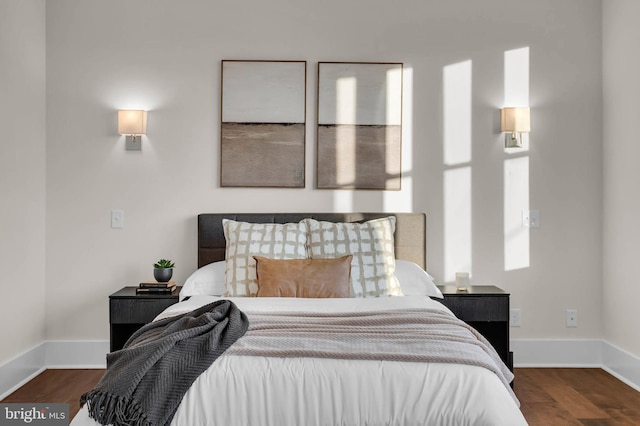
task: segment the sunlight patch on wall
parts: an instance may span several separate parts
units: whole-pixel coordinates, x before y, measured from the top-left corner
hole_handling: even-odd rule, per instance
[[[350,212],[354,211],[353,200],[353,196],[354,192],[350,190],[333,190],[333,211],[338,212]]]
[[[446,170],[444,174],[444,234],[445,274],[444,278],[446,282],[455,281],[455,272],[471,272],[472,263],[471,244],[472,209],[471,204],[471,166]]]
[[[400,124],[402,119],[402,102],[401,98],[398,98],[397,94],[401,93],[403,82],[403,74],[401,68],[394,68],[386,71],[386,98],[385,102],[386,116],[386,124]],[[406,78],[406,73],[404,75]]]
[[[409,212],[414,211],[413,198],[413,135],[412,131],[413,127],[413,68],[405,66],[403,74],[402,93],[402,162],[401,166],[402,170],[402,180],[401,191],[383,191],[383,211],[392,212]],[[388,73],[387,79],[388,81],[387,89],[388,93],[387,97],[389,100],[389,81],[398,81],[397,77],[389,74],[391,72],[397,72],[391,69]],[[388,109],[387,115],[388,119],[394,112]],[[386,168],[389,169],[388,163]]]
[[[444,135],[444,163],[449,166],[467,163],[471,161],[471,133],[472,117],[471,107],[472,85],[472,63],[470,60],[444,67],[443,76],[444,103],[443,107],[444,117],[443,129]]]
[[[530,51],[529,47],[525,47],[504,52],[504,98],[505,106],[524,107],[529,106],[529,63]]]
[[[341,129],[337,143],[341,148],[336,150],[336,180],[339,185],[346,185],[353,184],[355,177],[356,151],[356,131],[354,127],[346,127]],[[355,77],[339,78],[336,82],[336,123],[356,123],[357,90],[357,81]]]
[[[386,124],[402,125],[402,97],[397,96],[398,93],[402,93],[403,77],[402,67],[388,70],[386,71],[386,95],[385,106]],[[396,157],[386,148],[384,168],[387,176],[387,183],[388,187],[401,188],[400,175],[402,169],[401,158],[399,165]],[[394,133],[397,134],[391,126],[386,126],[385,141],[392,141],[394,138]]]
[[[471,110],[472,98],[472,62],[470,60],[443,67],[443,149],[445,169],[443,178],[444,192],[444,278],[446,282],[454,281],[456,272],[471,272],[472,262],[472,244],[471,165],[472,153],[471,142],[472,114]]]
[[[530,51],[529,47],[525,47],[504,52],[504,106],[513,107],[529,107],[529,95]],[[505,153],[516,154],[529,151],[529,133],[522,133],[522,140],[523,146],[520,148],[504,148]]]
[[[504,266],[506,271],[530,267],[530,256],[529,249],[530,239],[529,228],[522,227],[522,210],[529,210],[529,158],[527,156],[504,160],[504,167]]]

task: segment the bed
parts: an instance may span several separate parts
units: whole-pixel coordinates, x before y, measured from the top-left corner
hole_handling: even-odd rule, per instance
[[[446,353],[462,339],[476,339],[478,348],[489,344],[471,330],[466,330],[447,308],[437,301],[437,290],[424,270],[426,263],[426,216],[421,213],[293,213],[289,214],[202,214],[198,216],[198,269],[187,281],[180,301],[158,316],[158,321],[189,312],[219,300],[230,300],[247,315],[252,326],[265,318],[280,321],[276,334],[261,335],[252,328],[199,376],[184,395],[171,424],[184,425],[526,425],[516,397],[508,384],[514,378],[492,348],[484,348],[483,362],[441,362],[440,353],[426,354],[434,347]],[[241,243],[250,235],[260,235],[251,224],[304,224],[303,231],[310,235],[341,235],[344,229],[363,229],[390,220],[392,224],[390,239],[379,245],[390,244],[395,257],[393,275],[400,285],[397,289],[388,281],[386,289],[363,287],[358,291],[350,281],[350,297],[337,298],[313,295],[309,297],[248,297],[257,289],[250,284],[234,287],[222,296],[220,282],[207,281],[206,277],[235,276],[234,285],[246,278],[244,269],[238,274],[237,252],[232,251],[234,234]],[[303,344],[293,338],[300,324],[335,324],[340,332],[332,329],[331,336],[348,333],[347,340],[336,343],[324,333],[319,337],[304,334]],[[321,258],[343,259],[326,240],[313,248],[312,237],[306,243],[308,257],[319,250]],[[71,423],[76,426],[98,424],[89,416],[85,405]],[[387,328],[386,318],[406,318],[411,324],[400,324],[401,329]],[[369,322],[361,329],[359,321],[370,318],[385,325],[369,334]],[[351,262],[351,276],[360,274],[361,280],[368,272]],[[402,292],[391,297],[370,297],[373,291]],[[263,281],[265,270],[259,257],[254,266]],[[344,321],[357,321],[357,325],[344,332]],[[366,241],[358,246],[371,248]],[[238,225],[236,234],[229,230]]]

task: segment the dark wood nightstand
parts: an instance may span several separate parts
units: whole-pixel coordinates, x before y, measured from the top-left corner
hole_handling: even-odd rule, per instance
[[[490,342],[507,366],[513,371],[513,355],[509,348],[509,293],[495,286],[470,286],[468,291],[458,291],[455,285],[441,285],[437,287],[443,292],[444,299],[433,299],[439,301],[449,308],[456,316],[477,330]]]
[[[160,313],[168,307],[178,302],[179,293],[182,287],[178,286],[171,294],[136,294],[136,287],[125,287],[109,296],[110,345],[110,351],[120,350],[129,337],[136,331],[144,325],[150,322]]]

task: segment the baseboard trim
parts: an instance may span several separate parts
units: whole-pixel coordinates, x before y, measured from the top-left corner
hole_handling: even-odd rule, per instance
[[[640,359],[634,356],[620,348],[604,340],[603,345],[603,369],[628,385],[640,392]]]
[[[109,351],[109,341],[46,341],[46,368],[106,368],[106,355]]]
[[[640,359],[617,347],[603,340],[555,340],[533,339],[513,339],[511,343],[511,349],[514,353],[514,367],[549,368],[601,368],[640,392]],[[109,351],[109,341],[45,341],[0,365],[0,401],[47,368],[106,368],[106,355]]]
[[[1,365],[0,366],[0,401],[46,369],[73,368],[106,368],[106,355],[109,351],[109,341],[44,341]]]
[[[16,390],[44,370],[45,360],[45,344],[41,343],[17,355],[13,358],[0,365],[0,400],[4,398]]]
[[[514,353],[514,366],[522,368],[601,368],[636,390],[640,391],[640,358],[629,353],[604,340],[553,340],[531,339],[513,339],[511,343],[511,349]]]
[[[514,354],[514,367],[549,367],[564,368],[579,367],[586,368],[602,366],[602,340],[563,340],[551,339],[547,340],[541,339],[514,339],[509,343]]]

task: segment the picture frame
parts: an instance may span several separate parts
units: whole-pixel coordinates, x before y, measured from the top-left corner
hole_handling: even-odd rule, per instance
[[[306,82],[306,61],[228,60],[221,60],[220,156],[220,186],[225,187],[270,187],[305,188]]]
[[[403,62],[319,62],[317,76],[316,182],[318,189],[352,189],[401,190],[402,113]]]

